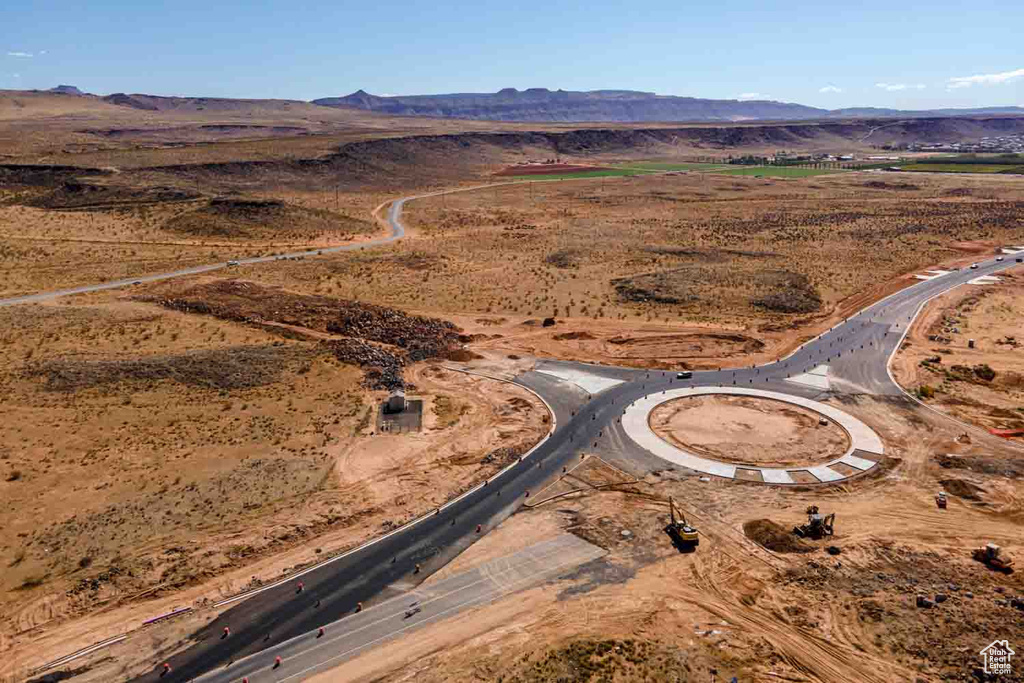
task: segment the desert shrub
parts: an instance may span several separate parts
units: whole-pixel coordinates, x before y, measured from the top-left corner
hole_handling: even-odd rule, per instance
[[[819,292],[804,274],[785,272],[775,274],[774,281],[771,285],[773,290],[769,293],[753,299],[751,303],[755,306],[779,313],[808,313],[816,311],[821,307],[822,301]]]
[[[987,381],[991,381],[995,378],[996,374],[992,368],[986,364],[978,364],[973,369],[974,374],[980,379]]]
[[[576,266],[576,256],[574,251],[566,249],[562,249],[546,255],[545,262],[555,267],[564,269]]]
[[[930,399],[934,397],[935,393],[935,389],[929,385],[923,385],[917,389],[917,394],[919,398],[924,399]]]

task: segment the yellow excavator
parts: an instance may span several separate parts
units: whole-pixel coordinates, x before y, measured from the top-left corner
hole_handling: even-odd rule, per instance
[[[669,536],[675,545],[680,549],[691,548],[699,544],[699,537],[697,529],[691,526],[687,521],[681,510],[675,506],[673,499],[669,496],[669,502],[671,522],[665,527],[665,531]]]

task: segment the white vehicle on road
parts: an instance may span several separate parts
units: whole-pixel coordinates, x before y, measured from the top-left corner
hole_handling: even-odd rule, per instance
[[[239,265],[239,261],[235,260],[229,260],[226,265],[230,267],[234,266],[238,266]]]
[[[977,263],[973,263],[970,265],[970,269],[976,269],[978,268],[978,264]]]

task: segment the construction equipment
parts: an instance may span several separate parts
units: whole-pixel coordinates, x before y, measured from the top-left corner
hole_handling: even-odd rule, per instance
[[[669,496],[669,504],[671,521],[664,529],[678,549],[682,549],[692,548],[699,544],[699,537],[697,529],[689,525],[682,512],[675,505],[673,499]]]
[[[1001,554],[1001,548],[993,543],[987,543],[984,548],[975,549],[973,552],[973,559],[984,564],[992,570],[1001,572],[1007,574],[1012,573],[1013,560]]]
[[[802,538],[820,539],[824,537],[832,537],[834,530],[834,526],[835,512],[828,515],[820,514],[817,506],[812,505],[807,508],[808,521],[806,524],[794,527],[793,533]]]

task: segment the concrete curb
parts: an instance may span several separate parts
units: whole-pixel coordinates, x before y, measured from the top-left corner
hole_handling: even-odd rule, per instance
[[[701,473],[736,480],[738,469],[757,471],[762,475],[762,483],[768,485],[807,485],[793,480],[789,473],[806,472],[818,479],[815,483],[830,484],[841,482],[869,471],[877,466],[877,462],[856,457],[857,451],[879,456],[884,456],[884,446],[879,436],[866,424],[849,414],[832,406],[809,399],[776,392],[741,388],[696,387],[663,391],[633,402],[626,409],[622,418],[622,427],[628,437],[645,450],[662,459]],[[669,443],[654,433],[649,424],[650,414],[657,406],[674,399],[702,395],[730,395],[763,398],[796,405],[824,415],[845,430],[850,439],[850,446],[842,456],[817,465],[784,467],[766,467],[737,465],[695,455]],[[839,463],[860,471],[848,476],[828,468]]]

